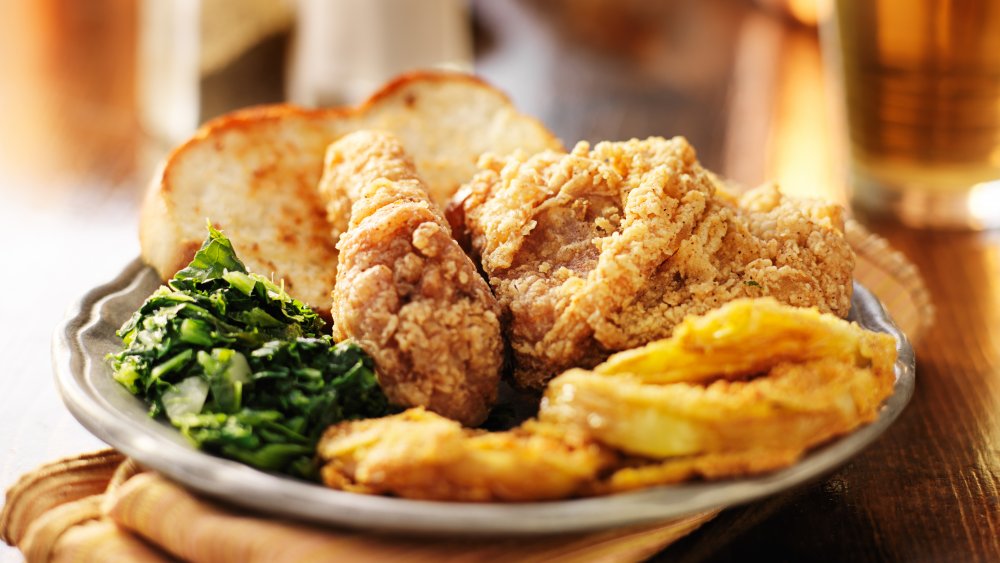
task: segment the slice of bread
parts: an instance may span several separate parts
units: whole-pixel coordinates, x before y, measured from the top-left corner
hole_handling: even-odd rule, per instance
[[[433,200],[443,208],[457,188],[474,174],[478,157],[485,152],[508,154],[520,149],[530,153],[562,147],[558,139],[535,119],[520,114],[503,94],[475,77],[461,74],[422,72],[399,77],[358,107],[310,110],[285,105],[260,107],[238,111],[210,122],[169,155],[149,187],[141,214],[140,235],[142,257],[166,280],[188,263],[204,238],[206,217],[225,232],[250,270],[284,280],[289,293],[328,315],[337,262],[336,243],[317,191],[326,147],[343,135],[361,129],[381,129],[396,135],[413,158]]]

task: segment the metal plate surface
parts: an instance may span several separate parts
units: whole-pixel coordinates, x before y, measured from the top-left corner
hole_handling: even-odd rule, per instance
[[[914,390],[915,362],[912,347],[870,291],[855,282],[850,319],[869,329],[892,334],[898,343],[894,394],[887,400],[875,422],[813,450],[795,465],[777,472],[746,478],[709,482],[692,482],[603,497],[534,503],[500,504],[430,502],[347,493],[268,473],[196,450],[169,424],[148,418],[146,405],[115,382],[103,357],[121,346],[114,332],[161,282],[154,271],[135,259],[115,279],[83,296],[54,335],[53,359],[58,386],[70,411],[90,432],[139,462],[200,493],[265,514],[333,526],[413,534],[513,536],[587,531],[658,521],[751,501],[817,479],[842,465],[881,435],[904,409]]]

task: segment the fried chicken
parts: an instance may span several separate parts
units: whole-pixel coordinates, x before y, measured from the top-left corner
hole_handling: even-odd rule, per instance
[[[618,354],[594,370],[571,369],[549,382],[538,416],[509,431],[492,433],[461,428],[458,424],[417,408],[385,418],[343,422],[328,429],[318,445],[324,481],[333,488],[371,494],[390,494],[410,498],[463,501],[525,501],[605,494],[699,478],[722,479],[772,471],[795,463],[808,449],[874,420],[894,388],[895,339],[889,334],[872,332],[828,314],[782,305],[772,298],[735,300],[701,317],[685,320],[685,330],[661,342]],[[757,332],[764,325],[783,341],[805,340],[771,356],[758,354]],[[715,350],[702,345],[722,330],[723,359],[714,359]],[[751,362],[729,362],[742,350]],[[707,360],[702,363],[687,360],[698,352]]]
[[[401,406],[421,406],[470,426],[483,422],[496,397],[503,357],[498,304],[475,266],[452,237],[448,225],[423,188],[423,184],[399,142],[389,134],[366,131],[350,134],[329,147],[320,186],[338,241],[339,256],[332,310],[334,339],[353,339],[374,359],[379,383],[392,403]]]
[[[665,336],[687,315],[704,313],[735,298],[769,296],[794,306],[811,306],[842,316],[849,312],[854,255],[842,235],[842,210],[836,206],[787,198],[771,185],[738,197],[726,191],[717,179],[698,164],[694,150],[682,137],[598,143],[592,151],[587,143],[579,143],[571,153],[547,152],[503,158],[481,157],[480,171],[465,189],[459,203],[474,254],[479,258],[505,315],[505,330],[514,354],[514,377],[522,387],[540,388],[553,376],[570,367],[593,367],[613,352],[635,347]]]

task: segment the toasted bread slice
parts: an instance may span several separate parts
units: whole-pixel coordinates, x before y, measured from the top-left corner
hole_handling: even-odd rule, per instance
[[[562,146],[558,139],[535,119],[520,114],[503,94],[473,76],[444,73],[415,73],[398,78],[358,107],[310,110],[285,105],[261,107],[238,111],[208,123],[188,141],[173,151],[152,181],[142,209],[140,232],[142,256],[165,280],[188,263],[204,238],[205,218],[226,231],[249,270],[283,279],[290,293],[327,315],[330,309],[329,295],[335,283],[337,253],[330,225],[316,187],[322,173],[325,148],[344,134],[363,129],[382,129],[397,136],[413,159],[434,201],[442,208],[457,188],[474,174],[478,157],[486,151],[505,155],[520,149],[530,153]]]

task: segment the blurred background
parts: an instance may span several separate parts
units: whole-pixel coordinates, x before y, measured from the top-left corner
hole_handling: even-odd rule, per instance
[[[507,93],[522,111],[538,117],[566,143],[651,136],[687,135],[705,166],[747,187],[774,178],[789,192],[846,201],[834,172],[835,146],[828,117],[814,5],[810,0],[677,0],[666,2],[635,0],[384,0],[370,1],[290,0],[32,0],[0,0],[0,241],[0,268],[15,275],[0,276],[0,319],[45,318],[55,322],[76,295],[109,278],[138,253],[137,210],[148,179],[163,156],[207,119],[244,105],[290,101],[310,106],[358,102],[399,71],[428,66],[474,71]],[[10,349],[23,365],[39,362],[37,341],[47,343],[52,324],[38,323],[36,331],[12,331]]]
[[[166,2],[129,0],[41,1],[4,3],[0,43],[3,194],[17,193],[18,179],[30,181],[35,189],[78,191],[84,178],[120,188],[122,200],[136,195],[161,153],[190,134],[200,122],[237,107],[288,100],[305,105],[330,105],[360,100],[396,73],[423,65],[473,70],[509,94],[521,110],[538,117],[566,142],[680,134],[689,137],[706,166],[748,186],[775,177],[791,191],[841,198],[830,180],[831,156],[821,145],[829,138],[814,3],[723,0],[658,2],[590,0],[424,0],[415,11],[406,0],[368,2],[189,0]]]

